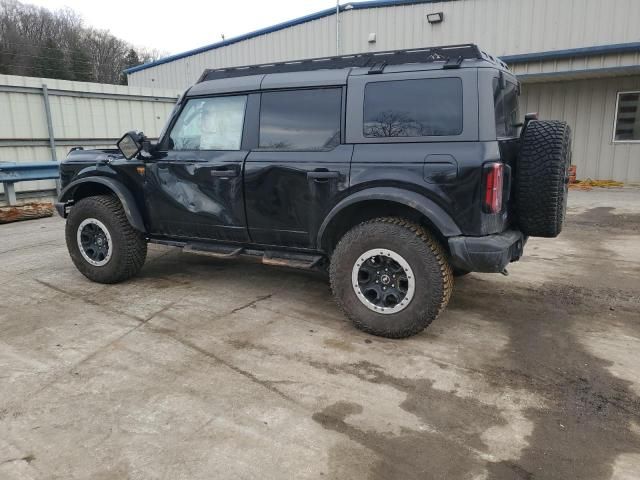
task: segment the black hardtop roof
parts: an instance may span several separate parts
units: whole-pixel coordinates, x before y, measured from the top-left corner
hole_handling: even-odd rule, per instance
[[[464,60],[474,60],[487,62],[500,69],[509,71],[507,65],[499,59],[488,54],[479,49],[475,44],[455,45],[431,47],[415,49],[375,52],[283,62],[205,70],[199,79],[197,83],[213,80],[268,74],[351,68],[369,68],[369,73],[382,73],[387,65],[413,64],[442,62],[442,68],[459,68]]]

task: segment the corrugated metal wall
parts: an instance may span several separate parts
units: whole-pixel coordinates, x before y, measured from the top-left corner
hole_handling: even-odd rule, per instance
[[[458,0],[389,7],[347,10],[340,14],[341,53],[349,53],[472,42],[496,56],[638,41],[640,37],[640,0]],[[195,82],[205,68],[232,66],[332,55],[336,52],[335,16],[333,15],[268,34],[129,74],[129,84],[140,86],[185,89]],[[427,22],[426,13],[444,11],[444,23],[432,25]],[[377,41],[373,44],[367,43],[369,33],[376,33]]]
[[[56,142],[56,155],[59,160],[64,158],[71,146],[102,147],[114,148],[115,142],[125,131],[136,129],[143,130],[149,137],[156,137],[163,127],[177,99],[178,90],[168,89],[164,90],[16,76],[0,75],[0,161],[11,162],[35,162],[52,160],[42,87],[45,83],[48,89],[54,135]],[[51,181],[16,183],[16,191],[51,189],[56,185]]]
[[[640,143],[613,143],[613,134],[617,92],[628,90],[640,90],[640,76],[630,76],[559,82],[524,84],[521,102],[521,112],[539,112],[540,118],[547,119],[562,119],[567,121],[573,129],[573,163],[577,165],[577,178],[610,179],[627,182],[640,182]]]

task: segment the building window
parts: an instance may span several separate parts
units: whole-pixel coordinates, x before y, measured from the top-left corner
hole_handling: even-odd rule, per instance
[[[289,91],[280,91],[263,93],[261,98],[260,117],[260,133],[259,148],[266,150],[289,151],[316,151],[329,150],[340,144],[341,95],[343,91],[339,88],[329,88],[327,89],[312,89]]]
[[[368,83],[365,89],[364,118],[363,133],[365,137],[410,137],[458,135],[462,133],[463,115],[462,82],[460,78],[434,78],[436,79],[406,80]]]
[[[614,142],[640,142],[640,91],[634,92],[619,92],[617,99],[617,107],[614,131]]]
[[[173,128],[169,137],[169,150],[240,150],[241,144],[247,95],[223,97],[192,99],[187,102]]]

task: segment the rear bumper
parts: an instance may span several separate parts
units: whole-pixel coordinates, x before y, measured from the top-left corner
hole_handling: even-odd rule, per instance
[[[479,237],[469,237],[461,236],[449,238],[448,242],[450,248],[453,266],[459,269],[468,271],[493,273],[502,272],[508,263],[518,260],[522,255],[527,238],[519,230],[508,230],[498,234]]]

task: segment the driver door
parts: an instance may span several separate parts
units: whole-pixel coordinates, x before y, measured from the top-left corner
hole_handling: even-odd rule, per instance
[[[242,176],[244,161],[248,154],[243,137],[245,113],[249,95],[231,95],[188,99],[164,141],[166,150],[159,158],[148,161],[145,173],[145,199],[151,232],[154,236],[241,242],[249,242],[244,206]]]

